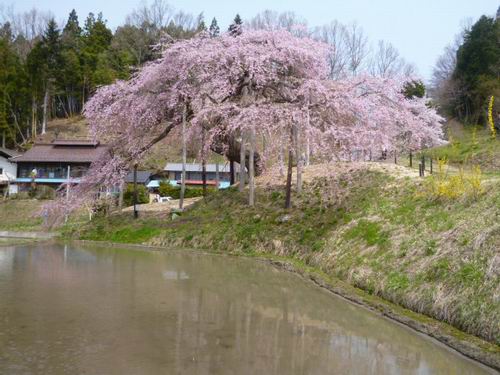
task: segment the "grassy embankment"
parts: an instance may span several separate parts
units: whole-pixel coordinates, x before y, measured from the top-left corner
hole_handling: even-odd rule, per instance
[[[350,166],[345,165],[332,176],[320,178],[315,167],[301,195],[295,197],[293,210],[287,211],[282,208],[284,196],[282,186],[259,186],[255,208],[245,206],[245,195],[233,190],[213,194],[180,217],[172,220],[165,214],[145,216],[134,222],[130,214],[99,218],[90,225],[74,228],[71,235],[83,239],[207,249],[215,252],[254,255],[272,255],[293,259],[409,309],[426,314],[498,344],[500,343],[500,255],[498,251],[500,244],[500,185],[499,181],[485,182],[484,191],[479,197],[449,201],[433,200],[422,194],[422,181],[402,171],[399,176],[365,165]]]
[[[500,182],[494,175],[485,177],[482,194],[454,199],[437,199],[424,194],[426,182],[416,176],[416,172],[406,168],[369,163],[310,167],[306,172],[303,194],[294,196],[294,206],[289,212],[282,208],[284,199],[283,182],[269,183],[264,176],[258,183],[256,207],[246,207],[245,195],[233,189],[213,194],[173,221],[168,213],[144,213],[139,220],[133,220],[131,213],[116,214],[106,218],[97,218],[91,223],[66,226],[64,233],[75,238],[130,243],[198,248],[215,252],[285,258],[302,267],[318,270],[327,278],[338,279],[397,304],[438,319],[499,345],[500,341],[500,215]],[[473,137],[471,132],[464,131],[453,143],[432,151],[446,157],[452,165],[459,165],[469,158],[461,150],[469,147],[469,140],[474,139],[474,149],[483,157],[477,158],[484,171],[495,174],[495,160],[500,154],[500,140],[492,141],[485,135]],[[488,349],[500,352],[499,346]]]
[[[490,130],[483,127],[473,127],[471,126],[465,127],[461,124],[452,120],[447,125],[446,131],[449,142],[447,145],[435,148],[425,154],[431,156],[435,159],[444,158],[453,166],[466,169],[472,166],[480,166],[481,170],[488,176],[500,176],[500,136],[495,140],[491,139],[491,135]]]

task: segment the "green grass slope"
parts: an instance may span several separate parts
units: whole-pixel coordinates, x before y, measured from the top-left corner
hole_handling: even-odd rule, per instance
[[[483,171],[487,173],[500,174],[500,135],[497,134],[497,138],[492,140],[490,130],[480,126],[475,127],[469,126],[466,127],[455,121],[451,120],[447,125],[447,135],[449,142],[447,145],[435,148],[429,151],[429,155],[435,158],[446,158],[450,164],[458,167],[475,165],[480,166]]]

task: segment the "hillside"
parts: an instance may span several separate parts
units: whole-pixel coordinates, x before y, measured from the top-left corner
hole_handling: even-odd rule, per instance
[[[482,126],[472,127],[474,126],[465,126],[456,121],[452,120],[446,124],[446,135],[449,142],[447,145],[430,150],[429,155],[435,158],[446,158],[450,164],[459,167],[476,165],[480,166],[483,172],[496,174],[500,173],[500,135],[495,139],[491,139],[491,134],[489,130]]]
[[[181,157],[181,150],[180,135],[174,130],[168,138],[154,146],[141,164],[139,168],[147,170],[160,170],[164,168],[167,161],[174,162],[179,162]],[[72,139],[85,138],[89,136],[88,127],[87,123],[84,117],[76,116],[75,117],[55,119],[48,122],[46,134],[37,137],[37,141],[48,142],[52,141],[57,137],[61,139]],[[188,152],[188,162],[199,162],[200,157],[198,153],[200,146],[199,140],[195,139],[190,139],[187,146]],[[211,153],[208,159],[209,162],[224,162],[224,158],[217,154]]]
[[[418,178],[414,170],[389,164],[365,163],[312,166],[306,170],[304,192],[294,198],[294,207],[289,212],[283,209],[284,193],[283,182],[266,176],[259,178],[256,207],[245,206],[246,197],[234,189],[214,193],[174,220],[167,214],[144,215],[135,222],[130,214],[118,214],[69,230],[74,238],[203,249],[223,253],[282,257],[293,259],[409,309],[431,316],[500,345],[500,257],[498,250],[500,243],[500,181],[483,181],[483,194],[449,201],[426,196],[424,180]]]

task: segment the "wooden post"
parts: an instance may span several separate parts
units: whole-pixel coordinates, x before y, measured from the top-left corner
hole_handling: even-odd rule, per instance
[[[255,202],[255,194],[254,171],[254,159],[255,137],[255,129],[252,125],[250,132],[250,134],[249,167],[249,202],[249,206],[254,206]]]
[[[293,132],[294,134],[293,127],[292,127],[290,131],[290,137],[289,148],[287,177],[286,186],[285,208],[286,209],[290,209],[291,207],[291,190],[292,180],[293,158]]]
[[[240,193],[244,190],[246,177],[245,166],[246,168],[246,160],[245,162],[246,156],[244,131],[241,131],[240,152],[240,172],[239,181],[240,179],[239,188]]]
[[[122,212],[123,207],[123,203],[124,193],[125,183],[122,182],[120,186],[119,199],[118,206],[119,204],[119,211]]]
[[[71,172],[70,165],[68,165],[67,170],[67,174],[66,191],[66,201],[70,200],[69,199],[70,183],[70,174]],[[68,220],[68,216],[66,213],[65,218],[65,222],[66,224]]]
[[[294,125],[295,142],[295,146],[296,168],[297,173],[296,180],[296,185],[297,193],[301,193],[302,189],[302,172],[303,162],[302,158],[300,145],[301,141],[298,127]]]
[[[216,186],[217,190],[219,189],[220,181],[219,169],[219,165],[218,160],[215,164],[215,172]]]
[[[235,181],[235,173],[234,162],[230,160],[229,162],[230,172],[230,184],[231,186],[234,185]]]
[[[206,137],[205,133],[206,131],[204,126],[202,129],[202,173],[203,193],[203,197],[206,198],[207,192],[207,184],[206,165],[206,160],[205,141],[205,137]]]
[[[134,219],[137,219],[138,217],[137,203],[138,199],[137,192],[137,164],[134,164],[133,177],[134,190],[133,191],[133,201]]]
[[[397,164],[397,152],[395,149],[394,154],[394,163]]]
[[[284,169],[284,147],[282,143],[283,142],[280,142],[280,146],[278,158],[279,158],[279,171],[280,177],[284,177],[285,176]]]
[[[186,132],[187,110],[187,106],[188,105],[184,104],[182,118],[182,162],[181,183],[181,187],[179,203],[179,210],[183,210],[185,190],[186,174],[186,156],[187,152],[186,141]]]
[[[67,170],[67,176],[66,193],[66,199],[69,199],[70,181],[70,177],[71,169],[70,165],[68,165]]]
[[[409,163],[410,169],[413,165],[413,156],[412,151],[410,151],[409,156]]]
[[[431,156],[430,161],[430,174],[433,174],[433,160]]]

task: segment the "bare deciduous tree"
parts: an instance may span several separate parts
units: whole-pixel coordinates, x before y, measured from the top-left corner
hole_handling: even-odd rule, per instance
[[[363,30],[357,23],[352,23],[345,28],[345,32],[343,35],[346,48],[348,67],[349,70],[352,75],[357,75],[363,68],[369,55],[368,39]]]
[[[380,40],[378,43],[376,50],[373,57],[370,69],[372,74],[383,77],[394,77],[402,72],[405,64],[404,61],[400,56],[398,51],[391,43]]]
[[[254,17],[245,23],[250,29],[277,30],[284,29],[299,37],[307,36],[310,34],[308,30],[307,21],[303,18],[298,16],[293,12],[284,12],[280,13],[270,10],[266,10],[259,13]]]
[[[14,45],[20,57],[24,61],[38,39],[43,33],[49,20],[55,17],[49,12],[43,12],[35,8],[28,11],[17,13],[12,5],[7,7],[0,4],[0,24],[9,23],[15,41]]]
[[[330,68],[330,77],[333,79],[338,79],[343,77],[346,75],[348,63],[348,59],[346,41],[345,35],[346,31],[344,26],[337,21],[333,21],[330,23],[316,28],[313,34],[316,39],[329,44],[332,48],[328,56]]]

